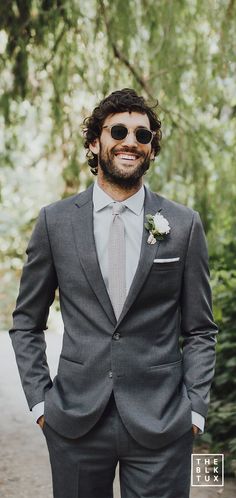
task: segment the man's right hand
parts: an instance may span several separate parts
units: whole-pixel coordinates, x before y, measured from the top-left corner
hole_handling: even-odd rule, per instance
[[[39,423],[40,426],[42,430],[45,422],[44,414],[43,416],[42,414],[42,417],[41,415],[37,421],[38,425]]]

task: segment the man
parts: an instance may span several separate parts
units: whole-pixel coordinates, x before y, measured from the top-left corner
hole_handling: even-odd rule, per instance
[[[124,89],[112,93],[97,106],[85,124],[85,145],[92,173],[97,174],[97,182],[82,193],[55,203],[42,209],[27,250],[28,260],[24,267],[11,336],[22,381],[28,403],[45,435],[49,451],[52,470],[54,498],[111,498],[116,465],[119,460],[121,493],[122,498],[188,498],[190,483],[190,458],[194,433],[203,431],[209,398],[209,391],[214,371],[216,327],[212,319],[206,243],[198,213],[155,194],[143,185],[143,176],[160,149],[161,125],[154,111],[134,90]],[[50,307],[59,286],[61,311],[64,323],[64,335],[57,376],[51,381],[46,358],[44,332]]]

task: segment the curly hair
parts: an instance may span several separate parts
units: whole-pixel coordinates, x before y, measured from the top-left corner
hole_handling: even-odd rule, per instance
[[[161,123],[154,109],[158,105],[158,101],[154,107],[150,107],[142,96],[138,96],[135,90],[127,88],[112,92],[109,96],[102,100],[97,107],[95,107],[91,115],[83,120],[83,126],[84,146],[87,151],[86,155],[91,172],[95,175],[97,175],[98,167],[98,156],[89,150],[89,145],[100,137],[105,119],[112,114],[124,112],[136,112],[147,115],[149,119],[151,130],[157,132],[152,141],[152,149],[155,156],[159,154],[161,148],[160,143],[162,135],[161,130]]]

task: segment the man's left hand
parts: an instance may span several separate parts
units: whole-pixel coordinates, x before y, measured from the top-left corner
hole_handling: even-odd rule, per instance
[[[199,433],[200,429],[195,425],[192,425],[192,431],[194,436],[195,436]]]

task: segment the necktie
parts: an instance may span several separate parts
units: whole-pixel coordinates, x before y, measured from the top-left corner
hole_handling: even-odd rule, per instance
[[[120,217],[121,212],[125,210],[125,206],[115,201],[112,211],[112,220],[110,228],[108,244],[108,279],[109,293],[117,321],[119,317],[123,307],[126,296],[126,277],[125,273],[126,269],[125,250],[125,234],[124,223],[121,216]]]

